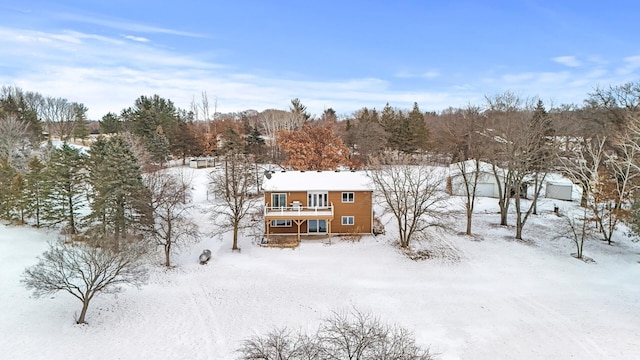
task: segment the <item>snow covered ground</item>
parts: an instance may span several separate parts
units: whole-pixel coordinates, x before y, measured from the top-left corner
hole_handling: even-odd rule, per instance
[[[103,294],[92,301],[87,317],[88,326],[75,325],[73,316],[79,312],[81,303],[63,292],[45,299],[33,299],[18,281],[24,268],[33,264],[55,234],[29,228],[0,226],[0,359],[232,359],[241,340],[255,333],[264,333],[275,326],[312,331],[331,311],[355,308],[376,314],[388,322],[397,323],[413,331],[419,344],[439,354],[439,359],[638,359],[640,350],[640,246],[620,236],[614,247],[597,240],[586,243],[584,252],[597,263],[584,263],[568,255],[575,251],[569,241],[554,239],[561,220],[552,213],[554,203],[566,208],[576,204],[542,199],[540,214],[531,218],[524,229],[525,242],[513,240],[514,229],[494,225],[499,221],[496,199],[480,199],[474,227],[479,239],[443,233],[437,236],[455,247],[462,258],[457,262],[436,260],[412,261],[391,245],[393,229],[388,226],[386,236],[366,237],[355,243],[337,240],[331,245],[310,241],[293,250],[258,247],[247,237],[240,239],[241,253],[232,253],[229,235],[208,237],[175,256],[177,267],[169,270],[152,265],[150,283],[139,290],[130,289],[116,296]],[[206,169],[194,170],[195,201],[204,208],[206,193]],[[213,259],[207,266],[198,265],[198,256],[205,247],[213,251]],[[205,233],[214,230],[205,213],[195,213]],[[461,231],[465,225],[461,217],[458,226]]]

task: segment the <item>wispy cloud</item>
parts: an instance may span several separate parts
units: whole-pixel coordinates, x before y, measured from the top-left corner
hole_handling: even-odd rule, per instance
[[[404,71],[399,71],[394,74],[395,77],[402,78],[418,78],[433,79],[438,77],[441,75],[439,71],[434,70],[430,70],[425,72],[414,72],[406,71],[402,70]]]
[[[150,41],[148,38],[136,36],[130,35],[123,35],[124,38],[127,39],[138,42],[142,42],[145,43]]]
[[[636,70],[640,68],[640,55],[636,55],[638,56],[631,56],[623,58],[624,64],[621,68],[619,68],[617,72],[621,75],[627,75],[632,74]]]
[[[49,96],[62,97],[83,103],[89,107],[89,116],[96,120],[108,112],[118,112],[132,105],[139,96],[156,94],[171,99],[177,106],[188,108],[194,96],[204,91],[218,99],[218,110],[224,112],[251,109],[262,110],[270,108],[287,109],[291,98],[299,97],[312,113],[319,114],[330,106],[341,114],[348,114],[365,106],[380,108],[387,102],[396,107],[409,108],[416,101],[424,111],[438,111],[451,106],[464,106],[469,103],[482,104],[483,95],[513,90],[527,95],[553,97],[559,102],[577,102],[582,100],[596,83],[613,84],[628,77],[640,67],[640,55],[624,58],[624,75],[617,74],[601,64],[570,68],[563,72],[531,71],[505,73],[504,69],[469,74],[457,69],[446,69],[451,73],[461,72],[460,76],[444,77],[439,71],[413,72],[400,72],[394,75],[407,79],[401,81],[371,77],[334,79],[330,81],[298,74],[294,77],[271,68],[268,75],[213,60],[215,49],[206,55],[178,50],[130,33],[121,33],[112,37],[74,31],[40,31],[0,27],[0,46],[3,50],[0,84],[14,85]],[[425,86],[425,82],[410,79],[435,79]]]
[[[71,13],[59,13],[52,15],[62,20],[70,21],[79,23],[83,23],[102,26],[122,31],[145,33],[150,33],[174,35],[187,37],[200,38],[206,37],[205,35],[176,29],[171,29],[143,24],[136,22],[120,19],[82,15]]]
[[[571,67],[578,67],[582,65],[582,63],[574,56],[560,56],[552,59],[553,61],[566,66]]]

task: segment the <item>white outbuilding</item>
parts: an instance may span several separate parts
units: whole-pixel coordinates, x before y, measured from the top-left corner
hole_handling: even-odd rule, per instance
[[[570,182],[550,181],[546,183],[545,193],[545,197],[549,199],[556,199],[570,201],[572,200],[573,189],[574,185]]]
[[[449,166],[448,188],[451,195],[462,196],[466,195],[465,178],[472,183],[477,170],[478,172],[478,179],[476,185],[476,196],[481,197],[499,197],[498,181],[504,184],[504,170],[497,168],[498,177],[495,175],[491,164],[480,161],[477,168],[474,160],[468,160],[464,162],[454,163]]]

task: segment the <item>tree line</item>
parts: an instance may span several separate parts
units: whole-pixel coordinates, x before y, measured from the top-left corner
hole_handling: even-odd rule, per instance
[[[259,186],[258,163],[280,164],[283,168],[302,170],[331,170],[342,168],[368,168],[385,205],[399,222],[401,247],[410,248],[411,240],[430,227],[446,225],[442,182],[425,164],[454,165],[463,178],[467,235],[473,235],[473,217],[480,171],[489,171],[497,181],[501,225],[508,225],[511,207],[515,208],[515,238],[520,239],[527,220],[537,212],[537,201],[548,174],[558,171],[582,188],[582,214],[566,214],[569,238],[576,242],[579,257],[585,237],[598,236],[611,245],[613,234],[623,222],[636,232],[640,227],[640,197],[637,191],[640,168],[640,83],[629,84],[595,89],[581,105],[554,105],[536,97],[524,97],[508,92],[487,96],[483,104],[423,113],[416,102],[411,110],[397,109],[386,104],[381,111],[365,108],[340,119],[332,108],[313,118],[299,99],[293,99],[288,110],[247,111],[234,114],[221,114],[210,110],[206,94],[188,110],[179,109],[169,100],[156,95],[139,97],[131,108],[105,115],[98,123],[101,136],[89,143],[88,153],[68,144],[72,139],[87,140],[86,106],[61,99],[53,99],[12,87],[3,87],[0,96],[0,219],[41,226],[58,226],[70,237],[81,231],[99,248],[113,248],[115,253],[132,243],[132,238],[143,234],[165,250],[166,264],[170,265],[170,253],[177,240],[199,236],[188,219],[188,180],[159,171],[171,159],[186,159],[191,156],[222,156],[225,170],[210,179],[216,195],[224,202],[217,211],[234,230],[234,246],[237,250],[238,228],[253,203],[248,191]],[[40,145],[46,136],[55,136],[63,142],[59,147]]]

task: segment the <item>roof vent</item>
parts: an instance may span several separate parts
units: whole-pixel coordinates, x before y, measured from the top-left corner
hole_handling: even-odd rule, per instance
[[[271,179],[271,175],[272,175],[271,171],[268,171],[268,170],[264,172],[264,176],[268,179]]]

